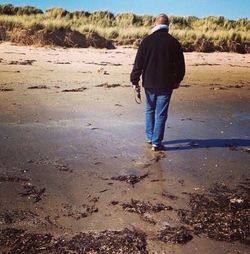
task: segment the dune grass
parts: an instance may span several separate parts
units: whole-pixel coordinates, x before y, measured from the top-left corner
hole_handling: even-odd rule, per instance
[[[0,5],[0,26],[4,26],[8,29],[12,29],[16,27],[36,29],[41,29],[46,28],[51,30],[59,28],[66,28],[81,32],[87,32],[91,31],[96,32],[107,39],[117,40],[132,39],[136,39],[141,38],[147,35],[154,23],[154,17],[149,15],[140,16],[132,13],[120,13],[116,14],[106,11],[98,11],[90,13],[85,11],[80,11],[70,12],[61,8],[51,8],[45,11],[29,6],[14,6],[10,4]],[[204,38],[212,42],[219,41],[224,41],[231,40],[239,42],[250,42],[250,20],[246,18],[235,20],[230,20],[223,17],[219,17],[211,16],[203,18],[199,18],[192,16],[184,17],[170,16],[170,33],[177,37],[182,42],[193,42],[201,38]]]

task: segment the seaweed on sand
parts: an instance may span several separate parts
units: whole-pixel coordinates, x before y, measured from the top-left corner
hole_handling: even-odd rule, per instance
[[[160,212],[164,210],[172,210],[174,209],[170,206],[167,206],[161,203],[153,204],[149,202],[146,202],[132,199],[131,202],[127,202],[121,203],[122,208],[126,211],[131,212],[138,213],[136,214],[152,213],[156,213]]]
[[[31,86],[27,88],[29,89],[49,89],[49,87],[45,85],[34,85],[36,86]]]
[[[84,87],[80,87],[80,88],[66,89],[62,90],[62,92],[82,92],[88,88]]]
[[[113,84],[103,83],[98,85],[94,86],[96,87],[98,87],[111,88],[120,87],[122,85],[118,84]]]
[[[126,228],[121,231],[104,231],[97,233],[96,232],[80,233],[70,238],[61,237],[56,239],[50,234],[40,234],[28,233],[23,230],[11,228],[0,230],[0,248],[7,253],[13,253],[17,254],[26,253],[35,254],[40,253],[47,254],[52,253],[56,254],[63,253],[80,253],[78,254],[89,253],[108,254],[113,253],[136,254],[148,254],[147,248],[146,235],[142,232],[135,230],[132,231]]]
[[[26,211],[22,210],[5,210],[0,212],[0,224],[12,224],[18,222],[20,222],[26,220],[34,220],[38,215],[33,212],[29,211],[31,210]]]
[[[37,202],[41,201],[42,197],[44,194],[46,190],[46,188],[41,188],[41,189],[28,183],[29,184],[24,185],[24,191],[19,194],[22,196],[28,196],[28,199],[31,199],[33,203],[37,203]]]
[[[250,229],[250,225],[249,221],[250,215],[250,201],[249,180],[235,189],[229,189],[226,185],[222,184],[213,185],[215,186],[207,191],[209,192],[205,194],[190,194],[190,202],[189,200],[190,210],[179,210],[178,214],[182,222],[192,226],[195,234],[199,234],[204,233],[210,238],[222,241],[226,241],[230,242],[239,240],[246,243],[249,243]]]
[[[193,237],[190,230],[183,226],[177,227],[171,227],[167,225],[162,230],[158,232],[157,237],[160,240],[167,243],[172,243],[185,244],[193,239]]]
[[[149,176],[149,174],[147,173],[144,174],[139,176],[131,174],[132,175],[122,175],[110,178],[112,179],[110,180],[124,181],[130,184],[134,187],[135,184],[139,182],[145,178]]]

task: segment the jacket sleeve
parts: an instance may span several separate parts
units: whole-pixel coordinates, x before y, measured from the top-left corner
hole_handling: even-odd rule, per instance
[[[138,85],[139,81],[140,81],[140,77],[142,73],[143,69],[144,62],[143,47],[143,41],[142,41],[139,47],[135,58],[134,65],[132,71],[130,75],[130,81],[131,81],[133,85]]]
[[[177,40],[176,42],[176,49],[174,63],[174,78],[177,83],[180,83],[183,79],[185,75],[185,63],[183,51],[181,45]]]

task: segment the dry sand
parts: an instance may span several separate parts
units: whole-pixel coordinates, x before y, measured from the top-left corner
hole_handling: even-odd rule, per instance
[[[204,253],[209,254],[240,253],[250,253],[249,245],[238,242],[229,242],[213,240],[204,234],[195,237],[185,245],[165,243],[155,239],[158,231],[165,225],[178,226],[180,222],[176,209],[188,208],[188,196],[182,193],[202,193],[216,183],[223,184],[233,188],[250,177],[250,159],[249,155],[250,139],[250,56],[230,53],[185,53],[187,72],[181,88],[175,91],[171,103],[165,136],[167,151],[154,153],[144,143],[144,128],[143,105],[139,105],[134,102],[133,91],[130,87],[129,77],[136,51],[135,49],[123,47],[113,50],[45,48],[15,46],[8,43],[1,43],[0,48],[0,224],[0,229],[9,228],[18,228],[37,233],[50,233],[57,237],[74,235],[80,232],[90,232],[107,230],[138,229],[147,234],[147,250],[151,253]],[[110,205],[111,201],[127,202],[133,199],[172,206],[174,210],[166,210],[146,215],[157,224],[150,223],[137,214],[124,211],[120,205]],[[147,177],[134,185],[110,179],[121,175],[141,175],[149,173]],[[25,215],[7,221],[2,214],[7,211],[27,211]],[[162,196],[162,192],[169,193],[177,197],[173,199]],[[62,92],[68,90],[82,88],[79,92]],[[35,86],[41,89],[28,89]]]

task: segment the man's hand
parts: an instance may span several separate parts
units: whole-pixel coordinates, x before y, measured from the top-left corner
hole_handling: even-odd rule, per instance
[[[136,99],[135,99],[138,104],[141,104],[141,99],[140,88],[139,84],[135,84],[137,85],[133,85],[134,91],[135,89],[136,96],[139,100],[139,101]]]
[[[140,87],[138,83],[137,85],[133,85],[133,88],[136,92],[138,95],[140,92]]]
[[[173,87],[173,89],[178,89],[180,87],[180,83],[175,83]]]

